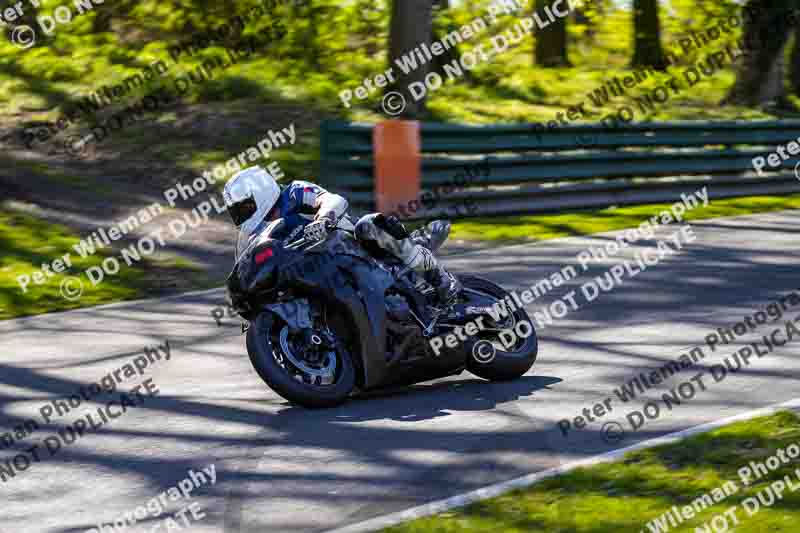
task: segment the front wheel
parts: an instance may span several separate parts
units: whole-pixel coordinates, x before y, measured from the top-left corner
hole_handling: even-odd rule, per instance
[[[538,341],[535,329],[526,311],[518,307],[514,312],[510,311],[503,321],[495,327],[483,329],[477,336],[477,340],[469,343],[468,350],[467,369],[479,377],[493,381],[504,381],[516,379],[528,372],[535,362],[538,354]],[[485,302],[487,298],[500,303],[510,293],[497,284],[473,275],[460,275],[459,279],[464,287],[463,298],[470,301],[470,295],[476,296]],[[521,322],[526,322],[528,327],[516,329],[529,336],[516,335],[513,344],[507,345],[501,342],[499,338],[500,332],[509,328],[513,329]]]
[[[341,341],[328,330],[303,330],[292,333],[288,325],[278,316],[265,310],[252,321],[247,334],[247,348],[252,363],[259,376],[276,392],[289,401],[308,408],[333,407],[343,403],[354,389],[356,378],[356,372],[350,355]]]

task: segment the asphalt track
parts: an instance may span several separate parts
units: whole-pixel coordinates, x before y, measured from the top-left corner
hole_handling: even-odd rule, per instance
[[[613,390],[641,372],[657,368],[697,345],[715,328],[729,325],[798,287],[800,210],[693,223],[696,242],[541,331],[540,359],[527,376],[512,383],[490,384],[468,374],[356,399],[337,409],[311,412],[288,404],[264,386],[251,368],[236,320],[226,317],[218,327],[210,311],[224,300],[222,290],[10,321],[0,322],[0,420],[4,431],[30,417],[41,422],[39,409],[53,397],[65,397],[143,354],[143,348],[169,341],[171,356],[125,382],[123,390],[151,377],[160,394],[62,449],[0,484],[0,532],[82,532],[133,510],[187,476],[187,471],[215,465],[218,481],[193,493],[207,516],[181,532],[317,532],[354,523],[633,444],[637,442],[800,396],[800,343],[787,344],[635,431],[609,440],[601,425],[615,420],[625,425],[625,414],[644,405],[643,398],[625,404],[614,399],[613,412],[564,438],[555,424],[613,395]],[[484,250],[447,259],[456,271],[480,273],[510,288],[524,289],[567,264],[577,265],[575,256],[589,246],[603,246],[614,234]],[[531,312],[574,289],[655,241],[641,241],[615,258],[603,262],[529,306]],[[85,404],[0,453],[0,465],[102,403]],[[777,327],[766,325],[702,361],[707,367]],[[645,395],[652,400],[700,371],[686,370]],[[158,521],[151,518],[126,531],[149,531]]]

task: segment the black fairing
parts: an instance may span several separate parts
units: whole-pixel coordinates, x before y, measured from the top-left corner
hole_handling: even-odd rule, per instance
[[[273,302],[279,290],[291,289],[324,300],[339,314],[343,313],[349,323],[353,325],[353,337],[358,342],[358,354],[364,373],[363,388],[372,388],[386,381],[388,372],[386,358],[387,313],[385,303],[385,291],[395,280],[368,255],[349,232],[335,231],[324,244],[305,251],[297,251],[286,248],[282,240],[275,238],[276,232],[264,232],[242,253],[227,283],[233,305],[246,320],[253,320],[263,306]],[[269,248],[273,254],[257,266],[256,257]]]

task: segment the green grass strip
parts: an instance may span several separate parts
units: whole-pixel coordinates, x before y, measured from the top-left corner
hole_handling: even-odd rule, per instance
[[[672,204],[664,203],[622,207],[615,207],[560,214],[510,216],[472,219],[454,222],[451,232],[451,239],[478,240],[508,243],[535,241],[564,237],[592,234],[634,227],[660,212],[670,208]],[[687,212],[684,219],[689,221],[800,208],[800,193],[786,197],[768,196],[758,196],[721,200],[712,200],[707,208],[701,207]]]
[[[99,266],[103,260],[113,254],[113,249],[103,250],[84,259],[71,247],[79,241],[79,237],[66,227],[46,222],[24,213],[4,208],[0,208],[0,314],[0,319],[6,319],[91,306],[132,299],[151,297],[161,291],[162,276],[168,272],[180,272],[197,284],[208,286],[207,282],[194,266],[181,259],[171,259],[155,261],[150,259],[128,266],[122,260],[120,272],[116,275],[107,275],[102,282],[94,287],[83,272],[91,266]],[[42,284],[30,283],[24,293],[16,278],[24,274],[32,277],[33,272],[41,270],[43,263],[50,264],[67,253],[71,254],[72,267],[62,273],[47,277]],[[69,277],[78,277],[83,285],[83,293],[79,300],[71,301],[61,296],[61,282]]]
[[[547,480],[528,489],[518,490],[503,496],[385,530],[389,533],[449,533],[453,532],[554,533],[633,533],[654,531],[647,524],[675,507],[680,510],[705,494],[710,494],[712,506],[704,507],[691,519],[661,532],[693,532],[732,507],[738,506],[735,513],[740,525],[729,529],[738,533],[788,533],[797,531],[800,520],[800,490],[793,492],[788,489],[770,506],[762,505],[751,517],[742,505],[743,501],[766,489],[770,484],[787,476],[800,488],[800,461],[784,464],[764,477],[746,485],[736,472],[752,461],[763,462],[778,450],[800,442],[800,417],[790,412],[781,412],[774,415],[735,424],[676,443],[629,454],[621,461],[577,470],[565,475]],[[730,495],[717,501],[712,492],[729,482]]]

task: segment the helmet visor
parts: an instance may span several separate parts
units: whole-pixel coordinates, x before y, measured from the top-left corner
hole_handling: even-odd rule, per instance
[[[236,227],[240,226],[249,219],[250,219],[257,210],[257,206],[254,198],[252,196],[229,206],[228,212],[232,220]]]

